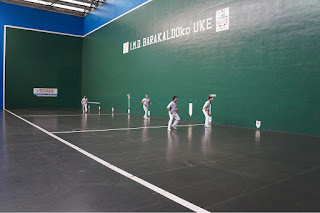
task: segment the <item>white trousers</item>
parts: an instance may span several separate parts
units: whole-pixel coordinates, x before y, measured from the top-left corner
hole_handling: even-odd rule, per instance
[[[82,110],[83,112],[87,112],[87,104],[82,104]]]
[[[208,115],[208,111],[207,113],[204,109],[202,110],[204,115],[205,115],[205,127],[208,127],[209,125],[210,116]]]
[[[148,118],[148,106],[143,105],[143,108],[145,112],[144,117],[144,118]]]
[[[171,128],[171,125],[173,121],[174,118],[175,120],[175,121],[173,125],[172,126],[175,127],[176,127],[180,120],[180,118],[178,114],[176,112],[172,113],[169,112],[169,115],[170,119],[168,123],[168,129],[169,129]]]

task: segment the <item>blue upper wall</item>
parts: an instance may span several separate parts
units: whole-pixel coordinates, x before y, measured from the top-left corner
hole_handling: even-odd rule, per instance
[[[112,20],[118,17],[132,9],[148,1],[149,0],[108,0],[108,1],[99,7],[84,18],[84,31],[83,35],[85,35],[99,27]]]
[[[8,25],[36,29],[83,36],[114,19],[120,16],[134,8],[148,1],[149,0],[109,0],[84,18],[73,16],[37,9],[16,5],[0,2],[0,109],[3,109],[3,53],[4,25]]]
[[[29,28],[51,31],[71,34],[78,35],[82,35],[83,22],[83,18],[69,15],[32,8],[0,2],[0,24],[3,31],[3,25],[10,25]]]

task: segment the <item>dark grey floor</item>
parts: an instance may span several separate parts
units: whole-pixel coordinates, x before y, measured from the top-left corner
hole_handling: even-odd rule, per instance
[[[69,133],[55,133],[60,137],[72,143],[112,164],[205,209],[212,211],[320,211],[320,137],[314,137],[230,127],[218,126],[206,130],[201,126],[186,126],[167,133],[166,128],[158,128],[97,132]],[[188,209],[109,169],[6,112],[0,112],[0,211],[189,211]],[[144,121],[141,116],[122,114],[114,114],[102,113],[98,116],[96,111],[83,117],[80,111],[70,110],[12,110],[17,114],[51,132],[83,130],[110,129],[161,126],[167,125],[167,119],[153,118],[149,121]],[[194,124],[183,120],[180,124]]]

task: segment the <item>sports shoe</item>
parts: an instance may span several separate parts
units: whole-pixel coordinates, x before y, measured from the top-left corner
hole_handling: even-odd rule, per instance
[[[171,129],[169,128],[166,130],[171,131]]]
[[[172,126],[172,128],[176,130],[178,128],[176,126]]]

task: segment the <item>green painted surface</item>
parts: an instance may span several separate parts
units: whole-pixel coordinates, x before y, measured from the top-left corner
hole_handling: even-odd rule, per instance
[[[6,35],[6,90],[5,99],[6,108],[70,108],[79,107],[81,86],[81,68],[82,46],[82,39],[74,37],[24,30],[19,29],[7,28]],[[37,97],[33,95],[33,87],[40,88],[58,88],[58,97]]]
[[[140,102],[146,92],[154,104],[150,107],[152,116],[168,117],[166,107],[174,94],[178,96],[179,116],[184,120],[204,121],[204,117],[201,110],[208,94],[216,93],[217,97],[213,102],[213,124],[219,124],[255,128],[255,120],[261,120],[263,129],[305,134],[320,135],[319,119],[320,115],[320,26],[320,1],[314,0],[305,1],[279,0],[261,0],[227,1],[155,0],[100,29],[83,39],[83,68],[82,95],[87,95],[89,99],[102,102],[102,108],[109,111],[113,106],[116,112],[127,112],[127,94],[131,94],[131,113],[142,115],[143,111]],[[127,41],[131,42],[179,26],[194,26],[192,22],[213,17],[213,29],[147,46],[122,55],[122,44]],[[215,32],[215,11],[226,7],[230,7],[230,30]],[[194,102],[194,110],[191,119],[188,114],[188,101]]]

